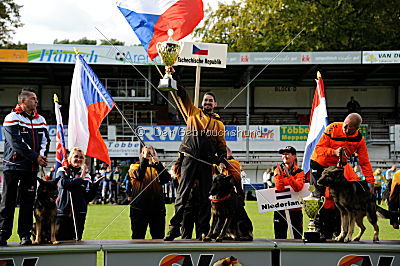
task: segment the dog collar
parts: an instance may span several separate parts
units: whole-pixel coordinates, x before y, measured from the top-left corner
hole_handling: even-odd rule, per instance
[[[228,194],[228,195],[218,199],[219,198],[210,198],[211,202],[217,203],[215,202],[221,202],[227,199],[232,195],[230,194]]]

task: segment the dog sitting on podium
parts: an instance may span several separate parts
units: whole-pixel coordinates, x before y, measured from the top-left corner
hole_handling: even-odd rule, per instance
[[[340,167],[330,166],[323,171],[321,177],[318,181],[318,185],[324,186],[328,187],[330,192],[334,199],[335,204],[339,209],[341,216],[341,233],[335,240],[340,242],[359,241],[366,229],[363,223],[363,218],[366,216],[374,228],[374,236],[373,241],[375,242],[379,241],[379,228],[377,222],[378,216],[389,220],[390,215],[396,215],[376,205],[374,195],[370,192],[368,184],[366,181],[348,181],[344,176],[344,169]],[[351,239],[354,230],[355,222],[360,229],[359,235]]]
[[[57,209],[55,201],[57,194],[58,186],[57,188],[58,179],[54,180],[46,181],[38,177],[39,184],[35,201],[34,206],[34,210],[35,222],[33,226],[33,232],[34,240],[33,244],[48,244],[46,243],[58,244],[58,241],[56,239],[56,221]]]
[[[212,185],[210,191],[210,198],[212,206],[212,221],[209,233],[203,239],[203,241],[210,241],[214,239],[218,242],[224,240],[247,241],[253,240],[253,226],[244,208],[244,201],[237,193],[232,182],[233,175],[228,176],[221,174],[219,174],[213,177]]]

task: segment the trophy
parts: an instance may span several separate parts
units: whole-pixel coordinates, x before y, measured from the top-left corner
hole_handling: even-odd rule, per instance
[[[157,51],[165,65],[166,74],[164,76],[160,81],[158,88],[163,91],[177,91],[177,82],[172,77],[173,70],[172,68],[182,50],[182,43],[172,40],[173,30],[169,28],[168,33],[169,37],[167,41],[162,42],[158,42],[156,46]]]
[[[303,204],[306,215],[310,218],[310,221],[308,227],[308,231],[304,233],[304,241],[307,242],[319,242],[321,241],[320,237],[320,233],[316,231],[314,220],[317,214],[319,214],[320,210],[322,209],[325,202],[325,197],[318,198],[311,195],[310,193],[310,195],[304,198],[300,198],[300,202]],[[310,186],[310,192],[314,186]]]

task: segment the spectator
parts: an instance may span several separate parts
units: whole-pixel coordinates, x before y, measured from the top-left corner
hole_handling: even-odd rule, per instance
[[[365,176],[363,175],[359,166],[360,165],[355,165],[353,169],[355,173],[359,176],[360,180],[360,181],[364,181],[365,180]]]
[[[395,212],[399,212],[400,210],[400,170],[395,173],[394,173],[393,177],[391,181],[390,193],[388,202],[389,210]],[[398,215],[392,215],[390,222],[394,229],[399,229],[399,219]]]
[[[111,166],[107,166],[106,170],[101,174],[105,177],[104,178],[102,184],[102,200],[104,204],[108,203],[112,204],[111,200],[112,194],[111,188],[112,184],[111,181],[113,178],[113,174]]]
[[[376,197],[377,202],[380,206],[382,199],[382,194],[381,196],[382,188],[382,180],[385,184],[387,182],[385,176],[382,174],[382,170],[378,168],[378,169],[375,170],[374,175],[375,182],[374,187],[374,189]]]
[[[227,124],[230,125],[239,125],[240,123],[238,119],[234,114],[232,118],[232,120]]]
[[[392,165],[391,168],[386,171],[386,179],[388,183],[391,179],[392,180],[393,177],[396,172],[397,167],[395,166],[397,165]]]
[[[355,113],[360,113],[361,109],[361,107],[359,103],[355,100],[353,96],[351,96],[350,100],[347,104],[348,114]]]
[[[159,161],[155,149],[151,146],[143,146],[140,157],[140,164],[132,164],[129,171],[130,180],[129,199],[131,201],[130,210],[130,215],[132,235],[132,239],[144,239],[146,234],[147,228],[149,226],[151,235],[153,239],[162,239],[165,234],[165,218],[166,212],[163,193],[162,189],[162,185],[170,181],[171,177],[169,173]]]
[[[304,185],[304,180],[305,176],[303,170],[298,167],[297,162],[296,149],[290,146],[288,146],[285,148],[278,151],[282,156],[283,163],[279,164],[274,173],[276,189],[276,191],[283,191],[285,188],[285,186],[291,186],[294,191],[298,192],[302,190]],[[274,211],[274,230],[276,239],[286,239],[287,237],[288,224],[286,219],[285,210]],[[289,209],[290,217],[292,224],[294,236],[295,239],[302,239],[303,227],[303,217],[301,208]]]
[[[0,246],[5,246],[12,233],[14,214],[17,201],[17,190],[20,198],[18,229],[21,245],[31,245],[31,232],[33,221],[33,207],[36,190],[36,178],[40,167],[46,167],[50,141],[46,121],[43,117],[38,114],[36,109],[38,102],[36,94],[30,89],[22,89],[18,95],[18,105],[5,118],[3,126],[4,140],[3,175],[0,203]]]
[[[71,149],[68,158],[68,167],[60,167],[57,173],[57,178],[60,178],[58,185],[59,189],[57,201],[57,221],[56,240],[81,240],[84,229],[87,211],[87,205],[95,197],[99,182],[104,176],[92,183],[90,175],[89,176],[85,162],[85,156],[83,152],[80,148],[75,147]]]
[[[277,167],[273,167],[273,168],[268,169],[264,171],[263,176],[263,181],[265,189],[269,188],[273,188],[275,186],[272,181],[273,181],[274,172],[276,168]]]

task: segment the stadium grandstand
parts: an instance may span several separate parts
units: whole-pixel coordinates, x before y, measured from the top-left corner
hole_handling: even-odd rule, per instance
[[[301,159],[306,141],[310,110],[316,85],[316,73],[320,70],[325,85],[329,122],[342,121],[348,112],[346,105],[352,96],[359,102],[363,123],[362,132],[366,138],[373,167],[389,167],[400,158],[400,136],[399,99],[400,77],[400,51],[353,51],[349,52],[284,52],[273,60],[277,53],[228,53],[227,68],[201,68],[201,93],[212,91],[216,94],[218,105],[216,111],[229,126],[227,131],[236,135],[226,139],[235,156],[243,164],[252,183],[262,183],[262,173],[281,159],[277,150],[288,145],[294,146],[299,152]],[[157,86],[160,75],[141,47],[118,47],[118,51],[112,46],[79,46],[78,48],[114,98],[121,109],[132,124],[141,127],[144,140],[153,142],[162,161],[169,162],[176,158],[179,143],[179,129],[184,124],[177,111],[165,98],[173,103],[172,98],[166,93],[162,96],[146,80]],[[39,98],[38,110],[46,119],[49,125],[55,125],[53,94],[57,93],[63,108],[64,125],[68,124],[68,106],[74,63],[72,45],[51,45],[29,44],[27,50],[0,50],[0,111],[2,119],[16,105],[16,95],[21,88],[28,87],[35,89]],[[104,121],[101,130],[106,141],[118,143],[137,141],[117,111],[113,110]],[[184,85],[193,97],[195,83],[195,67],[181,66],[176,68]],[[123,152],[112,156],[115,163],[127,159]],[[243,135],[246,130],[247,123],[251,133],[249,138]],[[3,138],[0,138],[0,149],[3,153]],[[243,89],[255,77],[248,89]],[[54,154],[54,143],[51,150]]]

